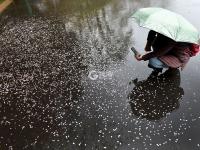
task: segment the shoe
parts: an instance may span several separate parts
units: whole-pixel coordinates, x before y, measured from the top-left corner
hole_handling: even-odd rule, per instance
[[[158,77],[158,75],[160,72],[156,70],[153,70],[151,74],[149,75],[148,79],[150,79]]]
[[[158,76],[160,72],[161,74],[163,69],[164,68],[154,68],[152,72],[149,77],[152,78],[154,78]]]
[[[158,72],[158,73],[162,73],[163,68],[155,68],[154,70]]]
[[[148,64],[148,67],[151,68],[156,71],[162,73],[163,68],[156,68],[151,65],[151,64]]]

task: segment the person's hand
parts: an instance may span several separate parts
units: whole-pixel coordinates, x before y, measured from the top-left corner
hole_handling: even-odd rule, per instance
[[[135,58],[139,61],[143,60],[142,59],[142,55],[135,55]]]

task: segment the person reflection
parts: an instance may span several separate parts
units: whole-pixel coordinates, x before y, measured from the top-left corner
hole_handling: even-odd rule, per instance
[[[148,120],[158,120],[166,116],[166,114],[171,112],[179,108],[179,102],[182,97],[184,94],[184,90],[180,86],[180,73],[179,69],[175,69],[171,70],[168,70],[162,74],[157,77],[153,76],[150,75],[147,79],[142,81],[138,81],[138,79],[133,80],[133,82],[135,86],[132,91],[129,95],[130,103],[129,101],[133,114],[135,115],[142,118],[146,118]]]

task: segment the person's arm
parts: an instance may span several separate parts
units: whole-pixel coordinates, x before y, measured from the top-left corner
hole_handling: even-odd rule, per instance
[[[148,34],[147,41],[150,43],[152,43],[156,36],[157,32],[156,32],[152,30],[150,30]]]
[[[155,31],[151,30],[150,30],[147,38],[147,42],[145,47],[145,51],[151,51],[151,47],[156,37],[156,33],[157,34]]]
[[[161,48],[155,52],[151,52],[146,54],[142,56],[141,55],[141,60],[144,60],[145,61],[150,59],[154,57],[159,57],[164,55],[170,51],[171,49],[172,51],[172,49],[175,45],[175,41],[171,40],[167,40],[169,41],[166,41],[165,45]]]

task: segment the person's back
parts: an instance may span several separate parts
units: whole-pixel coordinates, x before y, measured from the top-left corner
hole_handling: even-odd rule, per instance
[[[190,48],[190,44],[188,43],[180,42],[176,42],[175,46],[174,47],[170,52],[169,54],[176,56],[182,63],[186,63],[188,62],[190,57],[192,56]]]
[[[141,60],[150,60],[150,61],[150,63],[155,61],[151,61],[156,59],[156,60],[160,61],[165,64],[161,66],[165,66],[165,65],[170,68],[177,68],[185,66],[186,64],[189,60],[191,56],[190,43],[178,42],[175,41],[161,34],[151,30],[148,35],[146,47],[147,48],[146,51],[150,51],[150,47],[154,48],[153,49],[153,51],[144,55],[143,55]],[[154,66],[150,64],[149,64],[149,66]],[[157,67],[156,65],[155,69]]]
[[[154,33],[153,32],[154,36],[150,38],[154,38],[152,39],[147,38],[149,39],[147,40],[152,40],[152,47],[154,51],[156,51],[162,49],[164,47],[168,47],[170,45],[174,45],[176,42],[173,40],[161,34],[157,33],[153,31]],[[152,32],[151,30],[150,33],[148,34],[152,34],[151,32]]]

